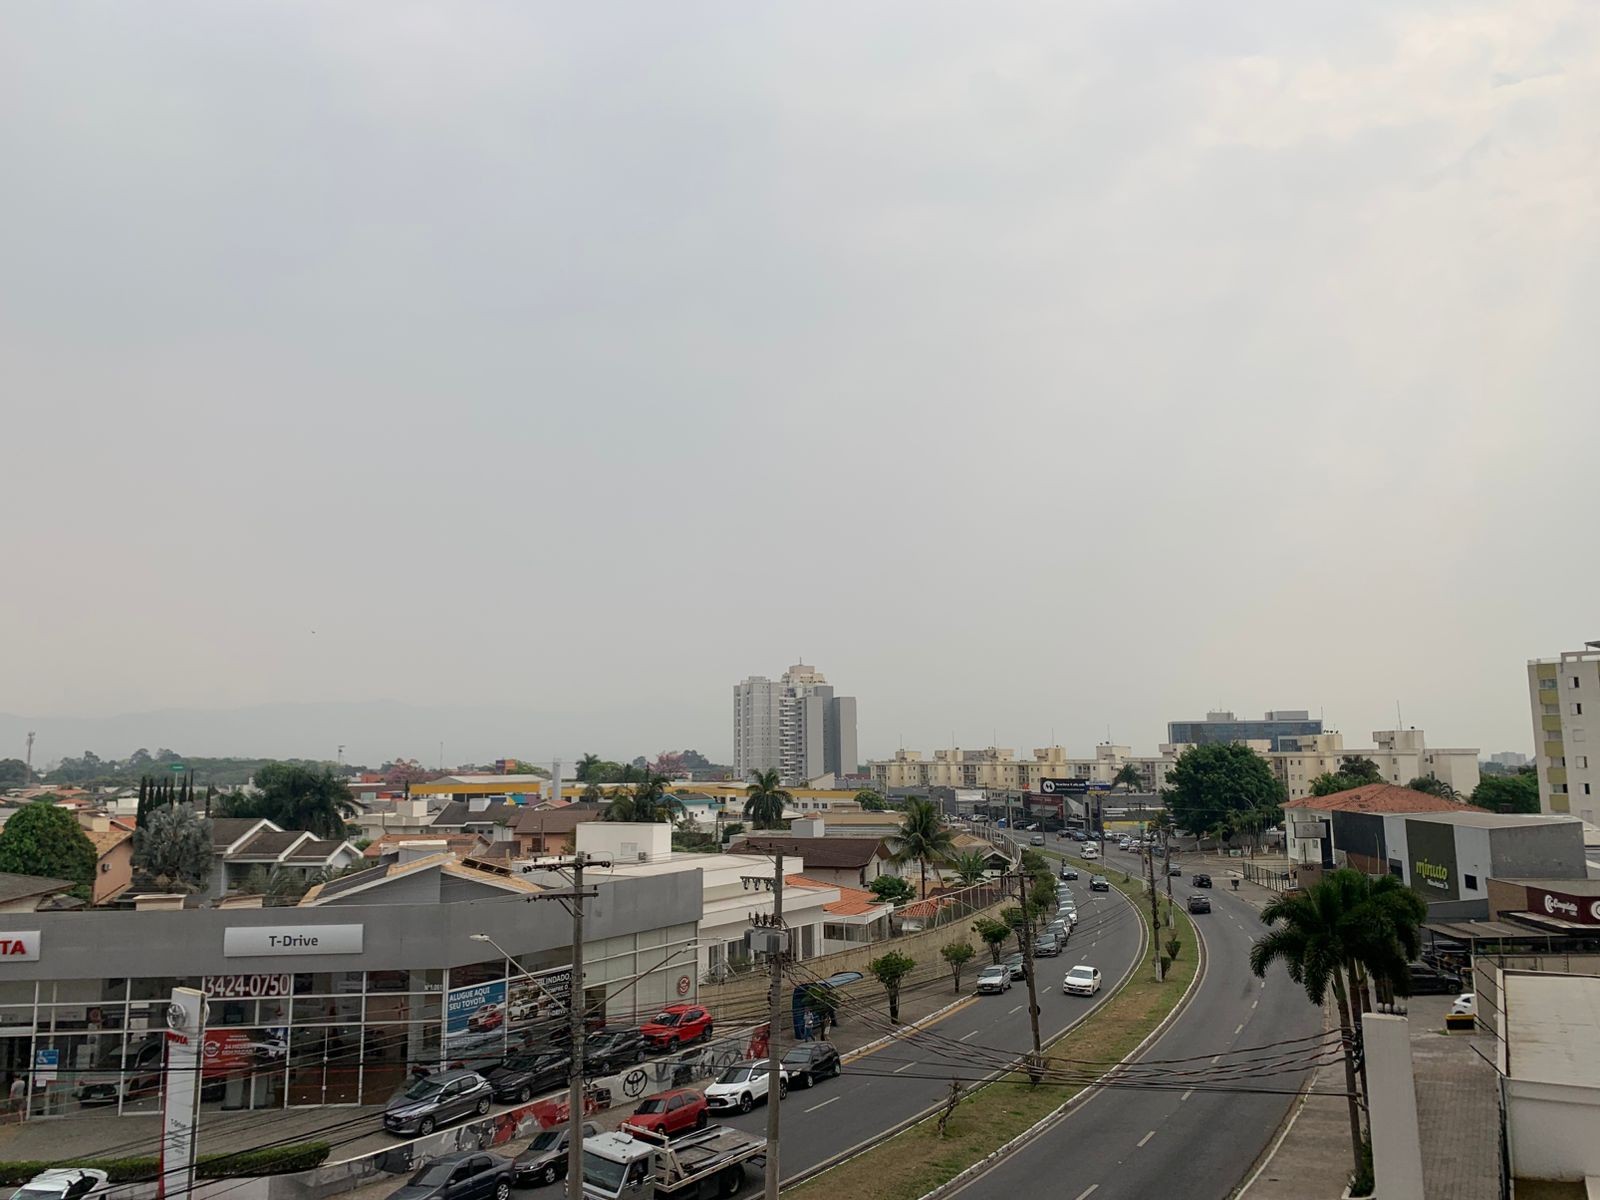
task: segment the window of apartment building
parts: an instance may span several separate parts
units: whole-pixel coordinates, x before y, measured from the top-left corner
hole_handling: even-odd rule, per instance
[[[1553,756],[1550,760],[1549,766],[1553,768],[1563,768],[1567,765],[1565,758],[1560,756]]]
[[[1590,783],[1584,782],[1582,786],[1584,796],[1592,794]]]
[[[1552,679],[1546,679],[1542,678],[1538,680],[1538,686],[1539,690],[1555,690],[1557,686],[1556,680]]]
[[[1463,877],[1465,887],[1472,890],[1476,890],[1479,886],[1477,877],[1472,874],[1464,874]]]
[[[1582,702],[1574,702],[1569,705],[1571,715],[1580,716],[1583,712]]]
[[[1577,689],[1580,687],[1581,681],[1579,677],[1575,676],[1569,677],[1571,689]]]
[[[1559,705],[1547,703],[1541,705],[1542,715],[1559,715]]]
[[[1566,794],[1568,789],[1566,784],[1552,784],[1551,787],[1552,794]]]
[[[1587,756],[1579,755],[1574,757],[1574,766],[1578,769],[1588,769],[1588,760]]]

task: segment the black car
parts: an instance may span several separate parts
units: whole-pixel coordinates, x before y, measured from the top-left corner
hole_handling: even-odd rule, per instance
[[[1209,874],[1201,873],[1192,874],[1190,882],[1192,886],[1206,888],[1212,887],[1212,880]]]
[[[1091,891],[1100,892],[1109,892],[1110,888],[1110,883],[1108,877],[1097,875],[1091,879],[1089,887]]]
[[[389,1200],[456,1200],[508,1200],[514,1177],[512,1163],[501,1156],[479,1152],[456,1152],[439,1156],[424,1164],[405,1185],[389,1194]]]
[[[533,1140],[515,1159],[512,1164],[516,1186],[521,1187],[552,1184],[567,1175],[568,1127],[564,1123],[561,1127],[543,1130],[534,1136]],[[599,1136],[601,1130],[597,1125],[586,1123],[582,1126],[582,1137]]]
[[[1211,913],[1211,903],[1208,897],[1194,893],[1187,898],[1187,910],[1191,913]]]
[[[787,1073],[792,1087],[807,1088],[819,1080],[839,1075],[842,1070],[842,1062],[838,1051],[831,1043],[819,1041],[798,1044],[783,1056],[781,1066]]]
[[[584,1046],[584,1068],[587,1073],[598,1075],[611,1074],[624,1066],[642,1063],[649,1046],[637,1027],[608,1027],[588,1036]]]
[[[493,1088],[495,1099],[502,1102],[527,1102],[535,1096],[567,1084],[571,1059],[566,1053],[525,1051],[509,1055],[498,1065],[482,1072]]]
[[[1077,869],[1071,866],[1063,865],[1060,872],[1060,879],[1065,880],[1079,880],[1079,873]]]
[[[1409,991],[1403,994],[1415,995],[1436,994],[1455,994],[1461,991],[1462,985],[1459,977],[1419,962],[1408,964]]]

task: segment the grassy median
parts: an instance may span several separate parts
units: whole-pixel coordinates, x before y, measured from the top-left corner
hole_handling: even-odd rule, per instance
[[[957,1106],[941,1139],[935,1115],[837,1167],[784,1192],[795,1197],[847,1196],[855,1200],[916,1200],[1013,1139],[1089,1085],[1089,1080],[1132,1051],[1178,1003],[1196,974],[1199,944],[1188,915],[1175,903],[1172,929],[1184,944],[1164,983],[1154,982],[1148,952],[1128,983],[1087,1019],[1045,1051],[1053,1068],[1072,1081],[1029,1086],[1024,1075],[1012,1074],[974,1091]],[[1111,882],[1130,897],[1148,925],[1148,899],[1138,878],[1123,884],[1114,873]],[[1073,862],[1084,871],[1104,873],[1103,865]],[[1061,999],[1056,989],[1041,1004]]]

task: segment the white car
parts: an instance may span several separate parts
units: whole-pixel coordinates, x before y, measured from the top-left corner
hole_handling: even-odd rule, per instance
[[[1463,993],[1458,996],[1452,1005],[1451,1015],[1476,1015],[1476,1006],[1475,993]]]
[[[734,1110],[743,1113],[749,1112],[757,1101],[767,1099],[769,1087],[769,1065],[767,1060],[748,1060],[729,1066],[716,1081],[703,1090],[709,1108],[714,1111]],[[779,1088],[780,1100],[787,1094],[787,1072],[780,1067]]]
[[[982,968],[977,978],[976,988],[977,994],[994,993],[1001,993],[1011,990],[1011,973],[1009,968],[1003,965],[996,964]]]
[[[11,1200],[84,1200],[104,1194],[108,1189],[108,1174],[102,1170],[86,1168],[60,1168],[47,1170],[34,1177],[12,1194]]]
[[[1099,969],[1080,964],[1071,968],[1066,974],[1063,981],[1063,992],[1067,994],[1092,996],[1099,991],[1102,985],[1102,978]]]

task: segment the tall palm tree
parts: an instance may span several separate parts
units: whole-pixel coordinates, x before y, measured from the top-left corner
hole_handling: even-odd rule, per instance
[[[943,826],[937,807],[929,800],[914,799],[907,803],[903,822],[898,832],[887,839],[891,861],[899,865],[916,860],[919,866],[921,881],[921,896],[927,896],[926,877],[929,861],[949,861],[954,852],[954,838],[949,829]]]
[[[1129,791],[1133,790],[1142,786],[1143,782],[1142,776],[1136,767],[1130,763],[1125,763],[1116,773],[1112,780],[1113,787],[1122,787]]]
[[[1358,1095],[1350,972],[1355,961],[1371,949],[1356,928],[1368,890],[1363,887],[1364,877],[1354,870],[1342,869],[1326,876],[1309,889],[1277,896],[1263,908],[1260,919],[1272,929],[1253,943],[1249,957],[1252,973],[1263,978],[1274,961],[1282,960],[1292,981],[1302,986],[1311,1002],[1321,1007],[1331,989],[1338,1007],[1353,1157],[1357,1171],[1361,1168],[1364,1147]]]
[[[782,787],[779,772],[775,770],[759,770],[751,772],[751,781],[746,787],[747,798],[744,805],[744,816],[758,829],[771,829],[781,827],[785,806],[793,802],[792,794]]]
[[[671,821],[685,812],[684,804],[667,791],[668,780],[663,776],[645,772],[644,777],[630,786],[619,787],[613,794],[604,816],[608,821],[647,822]]]
[[[950,864],[961,883],[968,886],[981,882],[988,871],[988,861],[985,855],[977,851],[967,851],[955,855],[950,860]]]
[[[577,762],[575,769],[575,779],[580,782],[589,782],[589,776],[595,766],[602,761],[599,756],[591,753],[584,753]]]

